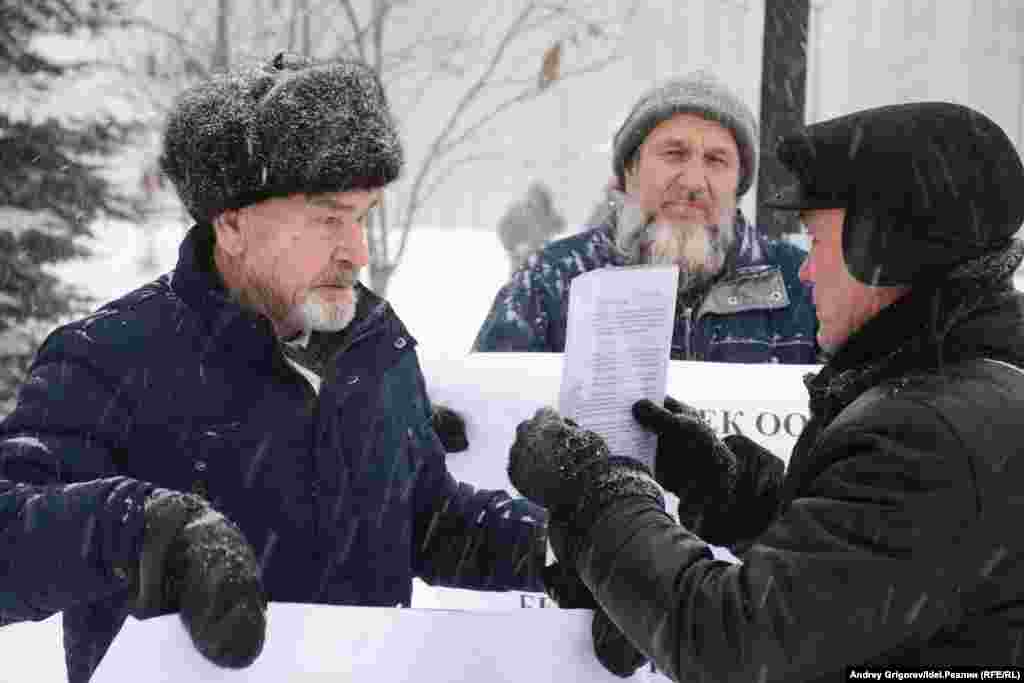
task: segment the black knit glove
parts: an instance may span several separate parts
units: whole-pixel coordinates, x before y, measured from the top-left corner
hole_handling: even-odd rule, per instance
[[[446,406],[433,403],[431,416],[433,429],[438,436],[446,452],[451,453],[461,452],[467,450],[469,446],[464,419],[460,414]]]
[[[137,581],[139,593],[131,614],[141,619],[177,611],[198,650],[213,663],[226,668],[243,668],[254,662],[263,648],[266,625],[266,602],[263,591],[260,566],[251,547],[237,527],[198,496],[159,489],[147,499],[145,506],[145,531]]]
[[[603,439],[595,433],[581,428],[569,420],[564,420],[551,408],[541,408],[531,419],[520,423],[516,431],[516,439],[511,448],[508,469],[510,481],[521,494],[549,510],[549,537],[556,557],[568,566],[575,567],[575,556],[582,541],[601,512],[612,502],[626,496],[647,496],[660,505],[664,504],[662,492],[647,467],[635,459],[611,455]]]
[[[621,480],[622,487],[613,488],[639,489],[660,495],[660,491],[647,467],[637,460],[631,458],[611,455],[603,439],[593,431],[583,429],[570,420],[564,420],[552,408],[542,408],[530,419],[522,422],[518,425],[507,468],[510,480],[519,492],[537,504],[555,513],[561,508],[579,509],[599,492],[613,495],[619,491],[603,486],[613,479]],[[553,545],[557,555],[559,549]]]
[[[594,613],[592,619],[592,641],[596,657],[607,670],[618,676],[626,678],[632,675],[648,661],[647,657],[637,650],[610,619],[594,598],[588,587],[584,584],[575,570],[566,567],[561,563],[557,562],[544,568],[543,573],[546,592],[562,609],[591,609]]]
[[[754,538],[770,524],[778,508],[784,469],[781,459],[743,435],[736,434],[720,439],[694,409],[668,397],[664,409],[645,399],[633,405],[633,415],[638,422],[658,435],[655,475],[660,484],[679,498],[678,515],[681,523],[710,543],[730,546],[742,540]]]

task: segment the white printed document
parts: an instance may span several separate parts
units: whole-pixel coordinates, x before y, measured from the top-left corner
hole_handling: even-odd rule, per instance
[[[605,267],[584,273],[571,280],[566,342],[559,399],[560,414],[601,435],[613,454],[636,458],[653,469],[657,436],[638,425],[632,416],[631,408],[636,401],[647,398],[661,405],[666,391],[679,271],[677,266]]]

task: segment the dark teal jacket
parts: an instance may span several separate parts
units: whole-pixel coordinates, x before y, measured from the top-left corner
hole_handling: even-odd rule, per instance
[[[775,362],[797,364],[818,363],[817,323],[809,288],[799,281],[798,272],[806,253],[793,244],[766,239],[737,212],[735,246],[727,261],[726,269],[696,307],[680,307],[674,328],[671,357],[675,360],[699,360],[725,362]],[[615,245],[611,221],[552,243],[532,255],[501,289],[473,344],[474,351],[563,352],[565,344],[570,281],[583,272],[607,266],[627,265]]]
[[[356,322],[339,335],[314,335],[311,348],[320,350],[326,362],[320,395],[286,361],[268,319],[249,314],[231,301],[211,267],[211,245],[195,228],[183,243],[177,270],[108,305],[90,317],[58,329],[42,344],[14,411],[0,426],[0,622],[38,620],[62,610],[70,680],[86,681],[124,621],[129,594],[122,566],[137,560],[143,525],[143,500],[153,485],[200,493],[239,525],[260,559],[270,601],[371,606],[409,605],[414,575],[432,584],[487,590],[544,590],[539,575],[546,545],[546,512],[500,491],[478,491],[453,479],[446,468],[444,451],[431,426],[429,405],[412,338],[387,303],[363,288]]]

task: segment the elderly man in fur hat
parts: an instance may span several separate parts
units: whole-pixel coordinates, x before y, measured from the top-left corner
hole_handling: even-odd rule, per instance
[[[1024,257],[1024,243],[1014,238],[1024,219],[1024,167],[1012,143],[994,122],[968,107],[942,102],[887,106],[817,123],[782,141],[777,154],[800,182],[771,201],[774,207],[799,211],[813,244],[800,276],[811,285],[820,323],[818,338],[829,357],[821,372],[806,378],[812,416],[783,474],[782,463],[744,436],[718,437],[697,419],[642,401],[633,407],[638,422],[659,434],[658,475],[624,453],[610,453],[600,438],[545,409],[519,427],[508,465],[512,483],[525,495],[549,509],[552,543],[560,561],[575,569],[611,619],[664,672],[679,681],[849,681],[849,671],[1021,667],[1024,660],[1024,540],[1011,521],[1024,516],[1024,296],[1013,288],[1012,275]],[[701,514],[679,525],[664,510],[663,487],[686,499],[715,491]],[[732,545],[741,564],[716,560],[707,543]]]
[[[218,665],[243,668],[262,651],[267,600],[337,605],[408,606],[415,575],[432,584],[484,590],[543,590],[542,571],[546,553],[546,511],[527,501],[455,481],[446,468],[444,450],[435,434],[413,338],[387,303],[358,283],[357,274],[369,258],[364,224],[386,187],[401,172],[402,148],[381,85],[368,66],[351,61],[315,62],[283,54],[266,63],[217,76],[181,94],[168,118],[161,164],[196,223],[182,242],[175,270],[53,333],[40,348],[13,413],[0,425],[0,624],[63,613],[64,640],[71,683],[87,681],[126,618],[179,612],[198,650]]]
[[[747,221],[737,205],[757,177],[759,143],[756,118],[744,102],[709,72],[696,72],[658,85],[640,97],[614,137],[612,165],[616,179],[607,206],[583,232],[551,243],[530,256],[499,291],[472,347],[475,351],[562,352],[565,346],[570,281],[579,274],[602,267],[642,264],[674,264],[680,266],[678,308],[674,325],[671,355],[673,359],[730,362],[817,363],[819,353],[815,342],[816,322],[808,290],[799,282],[798,271],[806,252],[787,242],[772,240]]]

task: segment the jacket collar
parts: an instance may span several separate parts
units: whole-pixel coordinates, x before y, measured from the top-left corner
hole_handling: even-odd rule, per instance
[[[919,371],[935,371],[945,365],[976,357],[988,357],[1016,364],[1024,358],[1019,350],[1004,345],[1013,343],[1014,339],[994,339],[983,331],[989,311],[998,311],[1002,301],[1013,293],[1012,274],[1024,257],[1024,243],[1015,240],[1007,249],[978,259],[951,273],[943,280],[916,286],[904,297],[883,309],[860,328],[828,361],[819,373],[805,376],[805,383],[810,394],[812,414],[817,408],[833,415],[869,387],[887,378]]]

